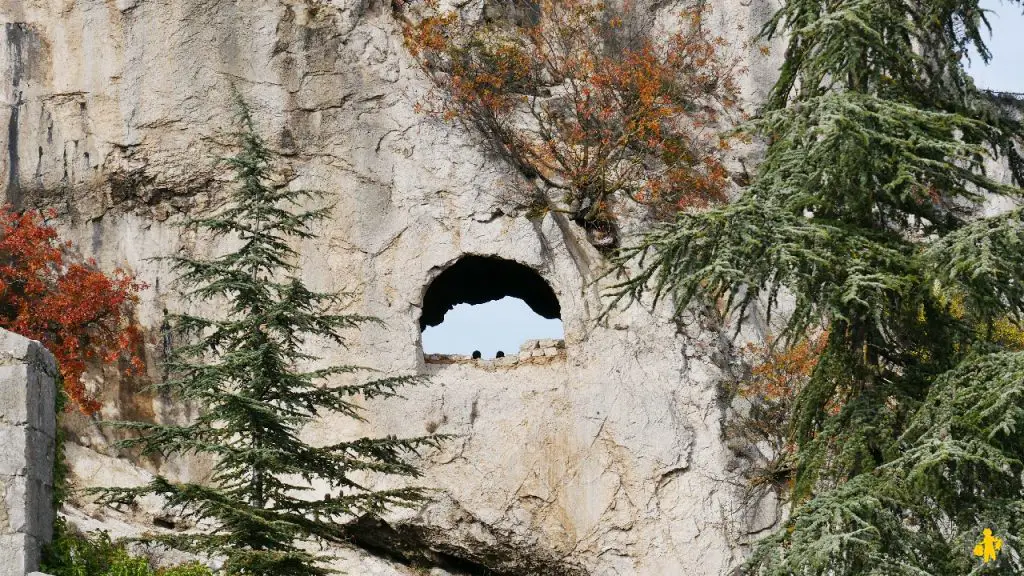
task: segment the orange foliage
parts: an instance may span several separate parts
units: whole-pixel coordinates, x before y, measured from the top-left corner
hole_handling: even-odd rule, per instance
[[[734,64],[722,56],[723,39],[711,36],[702,24],[703,10],[682,13],[677,34],[656,38],[630,21],[630,8],[617,9],[593,0],[540,0],[532,9],[533,18],[526,25],[496,24],[466,26],[452,13],[433,14],[405,27],[409,50],[432,72],[440,89],[440,104],[431,110],[447,119],[465,120],[477,126],[494,146],[528,174],[564,193],[564,200],[576,217],[589,221],[610,220],[608,200],[619,194],[651,207],[656,215],[669,218],[676,211],[724,200],[729,181],[719,156],[729,143],[718,134],[723,115],[738,111],[737,88],[733,80]]]
[[[91,260],[87,265],[68,262],[65,254],[71,243],[60,243],[55,230],[43,222],[42,215],[34,212],[16,213],[5,207],[0,210],[0,327],[42,342],[56,356],[67,394],[84,413],[92,413],[100,407],[87,393],[81,378],[89,365],[96,362],[112,363],[125,360],[130,371],[142,369],[142,362],[136,352],[141,341],[139,329],[128,321],[128,307],[137,301],[137,293],[143,286],[127,273],[118,269],[109,277],[97,269]]]
[[[737,393],[750,401],[749,415],[739,417],[730,424],[731,434],[757,445],[765,442],[771,449],[767,461],[752,469],[751,482],[754,486],[767,485],[788,489],[793,479],[796,447],[790,434],[790,424],[796,396],[809,380],[828,341],[828,332],[811,337],[783,349],[778,349],[770,343],[746,346],[746,355],[753,364],[749,377],[740,382]],[[834,414],[841,404],[833,400],[827,408]]]
[[[739,393],[746,397],[756,397],[772,401],[794,396],[811,375],[828,341],[828,332],[816,337],[805,339],[787,349],[777,350],[769,345],[749,346],[748,350],[758,359],[751,371],[751,376]]]

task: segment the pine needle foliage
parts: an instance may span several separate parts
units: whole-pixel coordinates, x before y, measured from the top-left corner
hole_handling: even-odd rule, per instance
[[[104,488],[101,499],[108,504],[122,504],[153,493],[196,523],[197,531],[149,536],[147,540],[204,556],[224,559],[219,574],[255,576],[321,576],[332,572],[307,543],[340,540],[340,525],[356,516],[417,504],[425,498],[424,489],[408,487],[374,491],[359,482],[366,474],[417,477],[420,472],[405,459],[419,448],[436,446],[442,437],[399,438],[365,438],[324,446],[311,446],[300,437],[301,428],[322,413],[339,413],[354,419],[363,419],[353,397],[391,397],[400,387],[420,382],[415,376],[378,377],[360,384],[332,385],[325,381],[340,376],[352,377],[365,369],[348,365],[302,370],[318,358],[302,350],[308,337],[344,346],[343,332],[376,320],[367,317],[337,313],[343,295],[309,290],[299,278],[293,241],[314,238],[313,225],[328,216],[328,208],[302,209],[303,203],[318,200],[320,194],[271,186],[270,179],[274,156],[257,132],[248,108],[240,99],[240,153],[224,160],[237,176],[228,205],[216,215],[193,219],[187,227],[239,243],[237,250],[208,260],[178,256],[170,259],[189,300],[224,303],[219,317],[184,314],[172,318],[186,344],[176,347],[167,365],[169,378],[156,387],[176,400],[204,407],[201,416],[183,425],[120,422],[113,425],[139,434],[119,445],[149,455],[204,455],[217,461],[209,483],[179,483],[160,476],[141,488]],[[311,486],[327,487],[326,495]]]
[[[990,56],[982,38],[988,24],[977,0],[786,0],[762,32],[765,38],[786,37],[786,60],[766,106],[746,129],[767,143],[766,155],[752,184],[729,205],[684,213],[620,253],[619,262],[638,265],[639,273],[616,287],[614,301],[667,300],[680,311],[699,297],[723,302],[731,312],[742,314],[764,297],[772,314],[784,292],[796,300],[782,335],[793,343],[814,330],[827,329],[830,337],[813,372],[793,402],[790,433],[797,447],[792,517],[785,528],[762,544],[746,568],[748,573],[778,576],[797,574],[965,574],[1020,570],[1023,498],[1018,390],[1024,383],[1024,358],[999,331],[1021,322],[1024,311],[1024,224],[1020,208],[993,217],[982,214],[982,203],[1000,197],[1019,205],[1023,179],[1021,103],[993,98],[975,87],[961,60],[971,46],[986,60]],[[985,526],[1000,534],[1008,544],[999,564],[984,566],[970,553]],[[1013,185],[995,180],[985,169],[993,159],[1008,166]]]

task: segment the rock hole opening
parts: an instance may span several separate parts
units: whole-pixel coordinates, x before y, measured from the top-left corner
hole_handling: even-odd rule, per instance
[[[430,284],[425,294],[421,319],[422,349],[428,362],[453,360],[478,361],[498,360],[514,365],[525,352],[526,357],[543,356],[545,348],[553,356],[552,350],[562,351],[563,330],[560,305],[550,285],[533,269],[515,261],[483,256],[465,256],[443,272]]]

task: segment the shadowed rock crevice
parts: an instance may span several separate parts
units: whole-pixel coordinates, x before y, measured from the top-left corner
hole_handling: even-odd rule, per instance
[[[344,532],[352,544],[373,554],[406,565],[421,569],[438,568],[450,574],[461,576],[589,576],[585,570],[551,554],[538,550],[524,550],[506,542],[495,534],[483,541],[473,542],[470,547],[452,543],[452,533],[433,526],[408,524],[390,524],[377,517],[363,516],[344,527]]]
[[[508,296],[521,299],[537,314],[548,319],[560,319],[560,305],[554,292],[545,280],[532,268],[514,261],[493,257],[470,255],[462,258],[441,273],[430,285],[425,294],[420,322],[421,330],[438,325],[444,320],[445,314],[455,306],[464,303],[474,305],[501,299]]]

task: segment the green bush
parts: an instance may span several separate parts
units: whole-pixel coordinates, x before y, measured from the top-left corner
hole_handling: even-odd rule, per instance
[[[212,576],[212,572],[204,566],[194,562],[171,568],[153,570],[146,559],[131,555],[126,549],[124,543],[112,540],[105,531],[86,535],[71,532],[64,519],[58,519],[55,525],[53,542],[45,549],[42,567],[42,571],[53,576]]]

